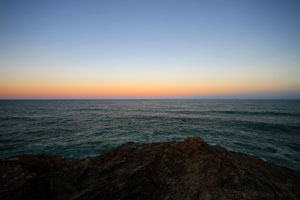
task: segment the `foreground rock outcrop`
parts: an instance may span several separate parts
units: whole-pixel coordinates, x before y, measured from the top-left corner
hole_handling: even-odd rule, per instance
[[[268,163],[254,156],[231,152],[219,146],[209,146],[201,137],[188,138],[183,142],[173,142],[146,144],[127,143],[100,156],[82,159],[66,158],[59,156],[31,155],[23,155],[0,160],[0,199],[104,199],[212,199],[300,199],[300,172]]]

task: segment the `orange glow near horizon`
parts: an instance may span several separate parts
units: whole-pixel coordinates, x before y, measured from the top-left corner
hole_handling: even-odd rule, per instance
[[[281,88],[276,87],[276,90],[272,88],[272,84],[268,84],[264,83],[262,88],[262,82],[253,83],[237,81],[228,81],[222,80],[218,82],[210,81],[206,80],[200,81],[191,80],[187,81],[168,81],[138,82],[130,81],[125,82],[102,81],[104,82],[90,81],[52,81],[32,79],[33,80],[13,81],[5,82],[0,85],[0,98],[153,98],[178,97],[198,95],[209,95],[222,94],[241,93],[262,92],[267,91],[272,92],[287,89],[283,87]]]
[[[267,72],[259,74],[259,73],[254,74],[250,71],[236,71],[229,73],[223,70],[222,73],[216,73],[208,72],[209,68],[203,68],[203,70],[195,70],[184,68],[177,69],[175,68],[161,68],[160,71],[149,68],[141,70],[136,68],[133,69],[129,68],[125,72],[120,70],[103,71],[95,70],[92,72],[73,69],[68,71],[59,71],[58,67],[54,68],[47,67],[47,71],[37,71],[34,73],[26,71],[21,73],[20,72],[8,73],[0,75],[0,98],[4,99],[7,98],[67,98],[166,98],[208,95],[245,94],[288,91],[299,91],[299,79],[283,77],[281,72],[271,76]]]

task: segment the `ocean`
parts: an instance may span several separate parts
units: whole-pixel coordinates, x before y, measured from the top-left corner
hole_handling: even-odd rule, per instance
[[[264,160],[294,169],[300,170],[300,101],[296,100],[0,100],[0,157],[5,158],[10,156],[28,153],[60,154],[66,157],[79,157],[96,156],[127,142],[149,143],[175,140],[180,141],[189,136],[200,136],[212,145],[220,145],[231,151],[241,152],[258,156]]]

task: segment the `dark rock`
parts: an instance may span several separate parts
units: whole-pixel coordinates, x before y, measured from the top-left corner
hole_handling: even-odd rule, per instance
[[[22,155],[0,160],[0,199],[104,199],[203,199],[207,200],[212,199],[300,199],[300,172],[266,162],[254,156],[231,152],[219,146],[209,146],[201,137],[188,138],[183,142],[172,142],[148,144],[141,144],[127,143],[100,156],[81,159],[67,158],[59,156],[31,155]]]

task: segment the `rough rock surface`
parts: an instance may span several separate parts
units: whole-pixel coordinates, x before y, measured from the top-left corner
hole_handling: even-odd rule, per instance
[[[0,160],[0,199],[110,199],[202,199],[206,200],[213,199],[300,199],[300,172],[265,162],[257,157],[228,151],[220,146],[209,146],[201,137],[188,138],[183,142],[173,142],[146,144],[127,143],[100,156],[81,159],[67,158],[60,156],[30,155],[22,155]]]

